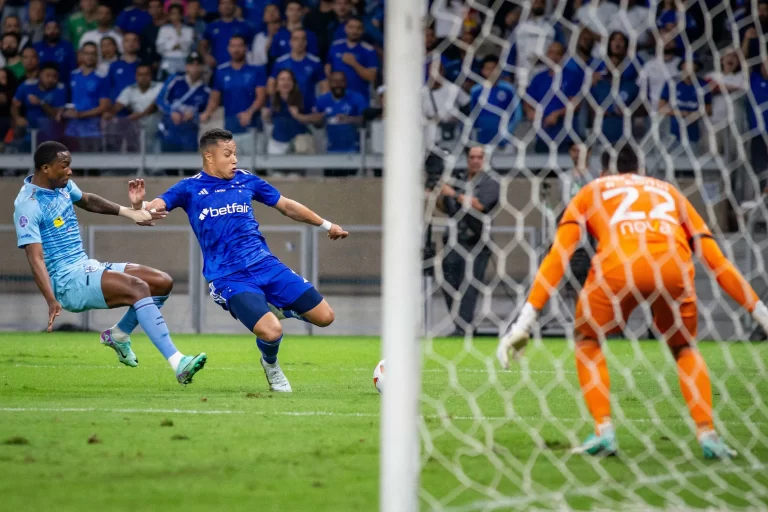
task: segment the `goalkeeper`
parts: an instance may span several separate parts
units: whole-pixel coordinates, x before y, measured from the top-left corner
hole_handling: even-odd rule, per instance
[[[676,361],[681,390],[697,429],[697,437],[706,459],[723,459],[737,455],[718,436],[714,430],[711,386],[706,364],[695,345],[698,316],[694,285],[693,251],[701,258],[716,276],[719,285],[737,302],[750,312],[763,329],[768,327],[768,310],[742,275],[724,256],[702,218],[680,191],[668,183],[641,175],[635,151],[626,146],[618,152],[616,164],[617,175],[604,175],[580,190],[568,205],[558,228],[553,246],[542,262],[527,300],[517,320],[500,339],[496,354],[503,368],[508,368],[510,351],[514,359],[521,357],[538,314],[557,287],[584,230],[597,239],[598,246],[591,269],[578,300],[575,323],[575,352],[578,377],[586,404],[595,422],[595,431],[575,452],[593,455],[616,454],[617,444],[611,415],[609,374],[601,346],[606,336],[621,330],[630,314],[641,300],[650,304],[656,329],[666,341]]]

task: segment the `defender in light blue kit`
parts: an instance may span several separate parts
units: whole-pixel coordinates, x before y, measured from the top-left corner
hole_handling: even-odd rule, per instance
[[[94,213],[123,216],[135,222],[151,222],[164,217],[165,213],[137,210],[123,207],[94,194],[83,193],[71,179],[71,154],[65,145],[51,141],[40,144],[34,153],[35,173],[26,179],[15,201],[14,222],[19,247],[24,249],[37,284],[49,307],[48,332],[52,330],[55,317],[60,315],[62,309],[72,312],[130,306],[122,322],[129,327],[128,334],[139,324],[175,371],[177,380],[184,385],[191,382],[194,375],[204,367],[207,358],[205,352],[195,356],[183,356],[174,345],[159,309],[172,289],[172,280],[167,274],[151,268],[127,263],[107,263],[88,258],[84,250],[74,205]],[[121,363],[135,367],[138,362],[128,339],[116,339],[108,330],[102,333],[101,342],[115,351]]]
[[[231,132],[215,128],[202,135],[200,144],[203,160],[203,170],[195,176],[182,180],[150,203],[144,203],[144,184],[142,180],[130,181],[129,196],[134,207],[160,211],[170,211],[176,208],[184,209],[202,250],[204,259],[203,274],[209,284],[211,298],[257,336],[257,345],[262,355],[261,360],[271,391],[291,392],[291,387],[276,360],[282,336],[281,318],[295,318],[323,327],[333,323],[334,313],[328,303],[308,281],[291,270],[271,253],[255,219],[251,203],[255,201],[274,208],[294,220],[326,229],[331,240],[345,238],[349,234],[339,226],[323,219],[304,205],[282,196],[275,187],[247,171],[237,168],[236,146]]]

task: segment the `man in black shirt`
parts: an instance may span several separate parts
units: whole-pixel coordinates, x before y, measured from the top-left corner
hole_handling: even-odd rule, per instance
[[[476,146],[469,149],[467,154],[468,176],[464,192],[447,185],[443,185],[436,203],[438,209],[457,220],[457,229],[453,232],[449,231],[444,238],[444,257],[442,262],[443,272],[446,283],[443,288],[448,308],[451,312],[456,328],[454,335],[463,336],[466,329],[475,329],[474,320],[477,299],[491,254],[488,244],[490,240],[491,213],[499,202],[500,186],[495,177],[485,171],[485,149],[481,146]],[[453,311],[455,299],[459,300],[458,311]],[[466,267],[471,264],[471,270]]]

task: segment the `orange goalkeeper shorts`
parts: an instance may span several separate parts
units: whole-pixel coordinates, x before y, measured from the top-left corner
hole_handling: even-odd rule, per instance
[[[656,329],[666,340],[671,348],[690,344],[696,338],[698,317],[694,283],[694,268],[689,256],[680,254],[675,257],[651,257],[615,267],[604,273],[594,266],[591,270],[580,294],[576,309],[575,320],[576,340],[591,339],[599,340],[610,334],[620,332],[626,325],[627,318],[641,301],[650,304]]]

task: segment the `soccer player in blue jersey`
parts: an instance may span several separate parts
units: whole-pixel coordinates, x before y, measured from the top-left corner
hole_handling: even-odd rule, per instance
[[[283,334],[279,316],[300,319],[322,327],[329,325],[334,321],[334,314],[329,304],[308,281],[291,270],[271,253],[255,219],[251,205],[253,200],[274,208],[291,219],[326,229],[331,240],[346,238],[348,233],[339,226],[323,219],[304,205],[282,196],[278,190],[262,179],[237,167],[236,145],[232,133],[221,129],[212,129],[203,134],[199,144],[203,159],[203,172],[179,182],[150,203],[144,203],[144,185],[142,180],[130,181],[129,194],[133,207],[161,211],[170,211],[176,208],[184,209],[203,252],[204,262],[203,274],[209,284],[211,297],[257,337],[256,343],[262,355],[261,362],[272,391],[291,392],[291,387],[276,360]]]
[[[51,332],[55,318],[64,310],[73,312],[129,306],[129,310],[121,322],[124,328],[131,330],[139,323],[153,343],[168,361],[181,385],[190,383],[194,375],[204,367],[207,358],[205,352],[195,356],[184,356],[174,346],[165,322],[158,309],[171,291],[172,281],[167,274],[148,267],[127,263],[105,263],[88,258],[83,248],[78,222],[73,205],[93,213],[123,216],[135,222],[147,222],[164,217],[163,213],[135,210],[121,206],[94,194],[82,192],[71,179],[71,155],[66,146],[53,140],[39,145],[34,154],[35,173],[26,179],[15,201],[14,221],[19,248],[24,248],[36,283],[48,304],[49,314],[47,330]],[[109,330],[102,333],[101,342],[116,351],[119,361],[128,366],[137,366],[138,362],[128,340],[122,341],[112,338]]]

